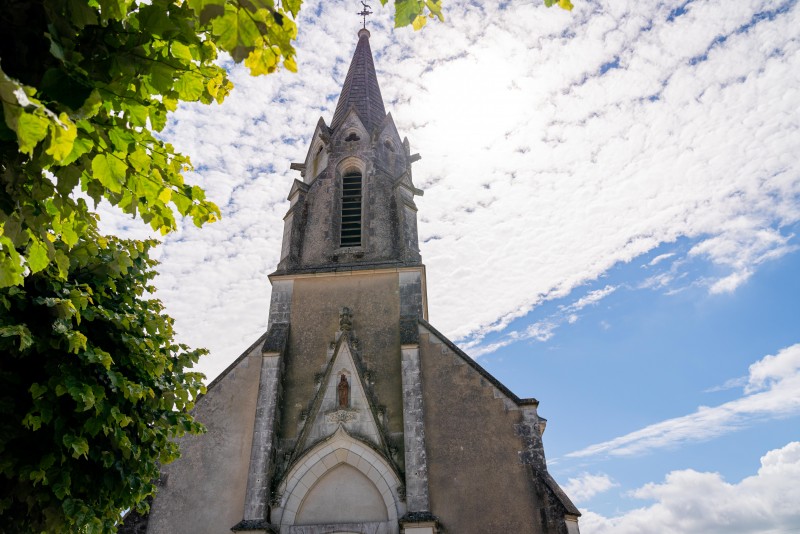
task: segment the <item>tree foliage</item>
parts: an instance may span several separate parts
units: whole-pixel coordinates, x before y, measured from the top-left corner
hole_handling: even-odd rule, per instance
[[[205,391],[201,374],[187,371],[204,352],[173,343],[172,320],[165,316],[160,301],[146,298],[155,262],[146,255],[153,243],[100,237],[91,232],[72,246],[66,277],[62,278],[55,263],[25,278],[23,285],[0,289],[0,458],[0,522],[23,532],[111,532],[123,509],[132,508],[153,493],[160,463],[175,459],[179,452],[174,439],[186,432],[197,433],[203,429],[188,413],[198,395]]]

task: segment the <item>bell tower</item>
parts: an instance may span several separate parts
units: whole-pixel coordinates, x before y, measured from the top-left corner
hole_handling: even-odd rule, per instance
[[[292,169],[300,171],[302,180],[296,180],[289,195],[291,207],[285,218],[284,240],[277,272],[282,274],[345,268],[421,266],[417,234],[416,208],[413,198],[423,192],[413,186],[411,164],[419,158],[419,154],[410,154],[408,139],[401,139],[390,113],[386,113],[379,88],[369,43],[370,31],[363,29],[358,32],[358,42],[330,126],[320,117],[304,162],[292,164]]]
[[[538,415],[538,400],[516,396],[428,322],[425,272],[418,245],[415,197],[423,193],[413,185],[411,164],[418,159],[383,106],[366,28],[359,31],[356,48],[330,126],[321,118],[316,125],[305,160],[290,166],[301,174],[290,189],[279,265],[269,278],[272,289],[267,331],[211,384],[193,412],[209,433],[181,440],[182,459],[163,468],[159,492],[145,521],[149,533],[212,532],[247,532],[291,534],[351,533],[410,534],[508,532],[538,534],[578,534],[578,511],[548,472],[542,442],[546,421]]]

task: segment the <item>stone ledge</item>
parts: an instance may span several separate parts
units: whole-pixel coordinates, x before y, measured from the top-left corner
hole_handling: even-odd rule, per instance
[[[412,525],[427,524],[424,526],[438,526],[439,518],[428,511],[420,511],[416,512],[408,512],[398,520],[402,528],[408,525]]]
[[[289,327],[289,323],[276,323],[271,325],[267,333],[266,338],[262,347],[262,353],[280,353],[284,351],[288,339]]]
[[[268,534],[276,534],[279,532],[270,523],[264,520],[243,520],[230,528],[234,532],[256,532]]]

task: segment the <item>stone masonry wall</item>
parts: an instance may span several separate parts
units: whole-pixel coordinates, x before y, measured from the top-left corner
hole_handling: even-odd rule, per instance
[[[213,533],[225,533],[242,519],[251,453],[251,448],[262,358],[263,337],[218,380],[198,402],[193,412],[197,420],[207,426],[207,433],[199,436],[189,436],[180,440],[182,457],[173,463],[163,466],[160,486],[149,515],[148,534]]]
[[[316,390],[315,382],[326,367],[330,344],[339,328],[339,314],[342,307],[349,307],[352,311],[353,334],[358,340],[361,357],[367,372],[367,380],[372,383],[377,402],[385,409],[389,433],[397,435],[401,458],[403,425],[402,412],[399,324],[400,306],[398,272],[387,271],[369,274],[356,272],[327,276],[295,278],[292,296],[291,328],[285,365],[284,396],[282,403],[280,433],[282,453],[289,452],[298,436],[299,428]]]
[[[420,355],[425,415],[426,446],[428,451],[428,479],[431,510],[440,520],[445,533],[485,532],[542,533],[540,507],[534,482],[530,475],[530,466],[523,464],[520,454],[524,447],[518,432],[519,425],[523,422],[522,411],[458,355],[433,335],[422,329],[420,337]]]

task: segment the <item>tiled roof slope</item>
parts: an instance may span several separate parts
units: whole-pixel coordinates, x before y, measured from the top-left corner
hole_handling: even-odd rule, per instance
[[[369,43],[369,30],[361,29],[358,34],[359,40],[343,85],[331,125],[331,129],[336,129],[345,118],[351,106],[355,108],[357,114],[368,131],[372,132],[385,118],[386,114],[378,83],[371,50]]]

